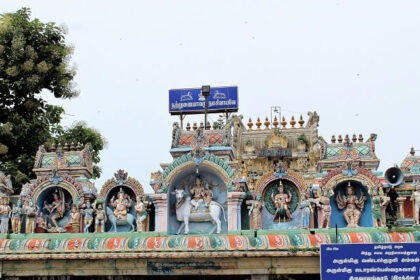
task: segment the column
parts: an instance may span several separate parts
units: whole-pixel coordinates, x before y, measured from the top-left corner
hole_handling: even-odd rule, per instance
[[[160,232],[167,232],[168,217],[167,202],[167,194],[163,193],[158,193],[160,194],[154,194],[151,196],[155,207],[155,231]]]
[[[397,199],[397,201],[399,205],[399,212],[398,216],[400,219],[404,219],[405,218],[404,209],[404,205],[406,198],[405,196],[399,196]]]
[[[227,199],[228,197],[228,230],[240,230],[241,222],[240,207],[242,202],[245,197],[246,193],[244,192],[228,192]]]

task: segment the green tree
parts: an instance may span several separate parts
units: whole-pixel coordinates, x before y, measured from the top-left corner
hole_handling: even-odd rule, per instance
[[[100,177],[102,171],[100,167],[96,164],[100,162],[100,151],[104,149],[107,144],[106,139],[96,130],[94,128],[88,127],[86,123],[81,121],[75,123],[70,127],[60,130],[57,135],[46,145],[51,145],[53,142],[62,144],[67,143],[69,144],[73,142],[75,144],[79,142],[84,144],[91,143],[93,151],[92,153],[93,169],[93,178],[97,178]]]
[[[76,97],[78,93],[73,84],[73,79],[76,73],[69,65],[72,49],[65,41],[65,32],[53,22],[43,23],[36,19],[31,20],[29,8],[23,8],[14,13],[5,13],[0,16],[0,169],[11,175],[14,186],[17,192],[21,185],[33,177],[32,170],[34,158],[39,145],[52,141],[54,136],[66,131],[61,127],[60,122],[65,109],[48,104],[43,97],[50,92],[57,98],[69,98]]]

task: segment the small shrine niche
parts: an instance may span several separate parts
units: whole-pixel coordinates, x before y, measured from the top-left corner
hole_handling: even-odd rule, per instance
[[[330,223],[332,228],[336,226],[340,227],[373,227],[372,210],[372,200],[367,187],[364,186],[361,182],[350,180],[339,183],[334,189],[334,194],[330,199],[330,203],[332,210]]]
[[[168,206],[169,210],[168,225],[168,234],[181,234],[185,233],[198,234],[221,233],[227,233],[228,225],[227,214],[224,208],[227,202],[227,188],[225,183],[221,177],[217,172],[203,163],[198,168],[194,165],[190,167],[186,167],[175,176],[169,186]],[[189,209],[189,222],[187,226],[182,222],[184,215],[183,208]],[[183,193],[179,197],[179,192]]]
[[[120,169],[114,174],[114,178],[107,181],[103,186],[100,193],[100,200],[107,217],[107,221],[105,223],[105,232],[130,232],[135,231],[139,232],[150,231],[150,226],[154,226],[154,221],[150,220],[154,219],[154,215],[151,219],[150,212],[154,212],[154,207],[147,199],[140,183],[134,178],[128,177],[128,173]]]

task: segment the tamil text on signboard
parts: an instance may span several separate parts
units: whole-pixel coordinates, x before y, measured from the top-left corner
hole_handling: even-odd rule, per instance
[[[324,280],[374,280],[398,280],[402,279],[407,280],[420,280],[420,243],[396,243],[388,244],[325,244],[321,245],[321,279]]]
[[[205,98],[201,93],[201,88],[192,88],[188,89],[173,89],[169,90],[169,111],[172,115],[181,114],[185,114],[204,113],[205,103]],[[207,103],[208,112],[212,113],[223,112],[238,112],[238,89],[235,85],[230,87],[212,87],[210,91],[210,95],[208,96]]]

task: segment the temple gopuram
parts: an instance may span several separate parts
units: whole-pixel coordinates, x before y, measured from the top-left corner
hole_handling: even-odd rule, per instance
[[[420,242],[419,210],[420,206],[420,158],[412,147],[407,157],[394,160],[401,163],[382,172],[377,170],[380,160],[376,154],[377,135],[333,135],[330,140],[318,135],[319,115],[310,111],[307,116],[274,118],[243,119],[241,115],[232,115],[221,124],[174,123],[172,131],[166,133],[172,140],[170,151],[172,162],[160,164],[151,175],[150,184],[154,193],[145,193],[139,178],[132,178],[123,168],[114,172],[99,190],[95,188],[92,178],[92,149],[89,143],[68,145],[63,143],[48,147],[40,146],[35,158],[33,170],[37,177],[20,188],[22,193],[14,193],[9,175],[0,173],[0,260],[0,276],[5,279],[131,279],[161,277],[176,279],[182,276],[206,278],[217,276],[223,279],[320,279],[320,244],[396,244]]]

